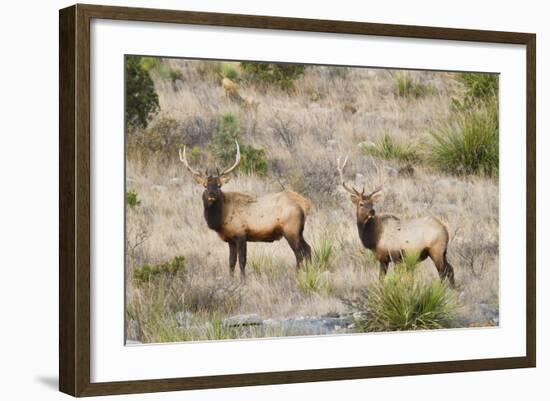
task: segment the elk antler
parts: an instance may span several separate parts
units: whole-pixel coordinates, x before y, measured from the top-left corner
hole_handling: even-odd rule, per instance
[[[382,190],[386,181],[384,174],[382,170],[379,166],[378,163],[375,162],[373,158],[371,158],[373,164],[376,170],[378,182],[378,184],[375,188],[371,193],[367,195],[367,197],[371,197]]]
[[[352,195],[361,196],[362,194],[356,189],[352,186],[347,184],[346,183],[344,179],[343,171],[345,167],[348,160],[347,154],[341,166],[340,163],[341,157],[338,157],[336,161],[337,161],[337,168],[340,178],[341,184],[347,192],[351,193]]]
[[[226,175],[232,172],[239,164],[241,159],[240,148],[238,143],[235,139],[236,147],[237,147],[236,154],[236,159],[234,164],[230,167],[222,172],[219,176],[221,177]]]
[[[179,153],[180,161],[183,162],[187,169],[194,175],[199,178],[204,180],[205,179],[205,175],[197,170],[194,170],[189,164],[186,158],[186,148],[184,145],[183,152],[181,148],[179,149]]]

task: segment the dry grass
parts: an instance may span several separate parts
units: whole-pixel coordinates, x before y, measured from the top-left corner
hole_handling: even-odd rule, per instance
[[[415,72],[415,81],[428,83],[433,89],[426,97],[399,97],[391,74],[386,70],[348,69],[344,72],[322,67],[306,69],[305,75],[295,82],[295,91],[289,94],[278,89],[263,91],[243,81],[239,83],[241,96],[253,98],[259,105],[253,110],[226,99],[219,79],[204,61],[165,60],[171,68],[182,72],[184,87],[176,92],[169,81],[153,75],[162,111],[149,127],[169,117],[184,126],[194,121],[217,121],[222,114],[230,112],[239,117],[245,141],[266,150],[269,167],[268,176],[240,175],[233,178],[223,189],[261,194],[280,190],[282,185],[308,195],[314,205],[306,223],[304,236],[313,248],[328,240],[333,251],[322,272],[321,290],[305,291],[296,272],[294,256],[284,240],[270,244],[248,243],[247,281],[231,280],[228,273],[228,247],[204,222],[201,198],[202,187],[196,185],[178,160],[176,147],[152,154],[133,147],[127,157],[127,189],[136,191],[141,202],[127,212],[127,316],[136,328],[128,329],[128,337],[144,342],[150,342],[288,335],[297,334],[286,330],[230,329],[218,324],[228,315],[255,313],[265,319],[349,313],[342,299],[355,297],[367,284],[378,279],[378,265],[361,244],[355,226],[354,208],[347,195],[339,190],[335,172],[335,157],[341,154],[349,154],[351,163],[348,172],[357,185],[372,185],[375,179],[372,157],[365,157],[361,144],[375,143],[386,134],[403,143],[424,143],[433,129],[451,114],[451,99],[460,89],[450,73]],[[397,175],[398,162],[378,160],[388,174],[384,199],[377,210],[407,217],[434,215],[446,223],[452,236],[448,256],[455,269],[458,300],[461,306],[459,325],[494,325],[489,316],[498,316],[498,180],[489,178],[448,176],[415,164],[413,176]],[[166,262],[176,256],[185,256],[187,278],[162,278],[143,286],[132,281],[132,270],[142,265]],[[174,134],[190,146],[208,143],[208,132],[192,136],[186,130],[176,128]],[[217,300],[191,310],[184,298],[214,292]],[[437,279],[436,271],[430,260],[418,267],[418,275],[425,280]]]

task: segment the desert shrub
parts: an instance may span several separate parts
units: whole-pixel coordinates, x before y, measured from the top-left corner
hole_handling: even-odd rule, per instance
[[[446,284],[437,279],[430,282],[423,282],[415,279],[414,273],[406,270],[403,266],[398,266],[390,273],[384,279],[362,291],[359,297],[348,303],[354,311],[360,312],[355,320],[355,324],[360,331],[369,332],[433,329],[452,327],[456,322],[458,308],[454,293],[448,288]]]
[[[142,284],[147,283],[162,275],[172,276],[181,273],[185,274],[185,258],[182,256],[177,256],[169,261],[158,264],[147,264],[135,269],[133,275],[134,280],[138,284]]]
[[[240,124],[236,116],[230,113],[222,115],[220,123],[213,135],[210,145],[210,151],[218,160],[224,164],[229,164],[234,160],[235,154],[235,141],[240,138]]]
[[[426,84],[419,82],[415,80],[407,73],[400,72],[394,75],[394,83],[396,90],[397,95],[400,97],[411,97],[418,98],[427,96],[431,95],[435,92],[435,88],[431,85]]]
[[[294,81],[304,74],[305,66],[297,64],[271,63],[245,62],[240,62],[241,68],[246,74],[248,79],[261,83],[276,85],[284,90],[291,90],[294,86]]]
[[[295,170],[290,173],[290,183],[292,188],[296,191],[307,197],[318,198],[323,198],[323,200],[330,201],[334,200],[333,196],[338,187],[337,172],[335,168],[330,163],[325,160],[314,159],[306,162],[305,159]]]
[[[182,289],[181,297],[183,298],[184,304],[186,310],[195,313],[201,312],[204,313],[229,313],[233,311],[240,305],[242,297],[240,284],[231,282],[221,281],[217,281],[213,283],[206,283],[196,278],[189,278],[185,283]]]
[[[474,174],[480,174],[488,176],[497,176],[499,168],[499,139],[498,106],[496,99],[487,104],[477,106],[471,110],[459,112],[454,118],[441,126],[439,130],[431,133],[432,141],[430,145],[429,161],[435,167],[444,172],[457,175]]]
[[[221,67],[221,75],[231,80],[235,81],[239,79],[239,73],[237,69],[234,65],[226,63],[223,63]]]
[[[160,109],[158,96],[155,90],[154,84],[149,74],[149,70],[143,67],[143,58],[136,56],[127,56],[125,60],[125,119],[127,128],[146,128],[153,115],[157,113]]]
[[[397,160],[403,162],[417,162],[421,159],[416,145],[412,144],[404,144],[396,141],[386,132],[379,141],[369,146],[362,146],[362,150],[365,155],[368,155],[378,157],[389,160]]]
[[[221,121],[218,127],[215,131],[210,144],[210,152],[224,165],[229,165],[234,162],[235,154],[235,141],[239,142],[241,153],[241,161],[237,170],[249,174],[267,175],[268,165],[265,150],[260,148],[256,148],[240,139],[241,128],[237,117],[230,113],[227,113],[222,116]]]
[[[132,208],[140,205],[141,201],[138,196],[137,192],[134,190],[130,189],[130,190],[126,192],[126,205]]]

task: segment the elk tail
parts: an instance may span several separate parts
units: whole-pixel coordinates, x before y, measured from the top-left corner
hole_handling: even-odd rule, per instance
[[[312,205],[311,201],[308,199],[297,193],[293,191],[288,190],[287,193],[290,198],[297,203],[302,210],[305,216],[307,216],[310,209],[311,209]]]

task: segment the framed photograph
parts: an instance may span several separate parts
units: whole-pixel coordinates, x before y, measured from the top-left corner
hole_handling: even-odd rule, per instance
[[[60,11],[60,391],[76,396],[149,392],[534,367],[536,359],[535,268],[535,34],[85,5],[75,5]]]

